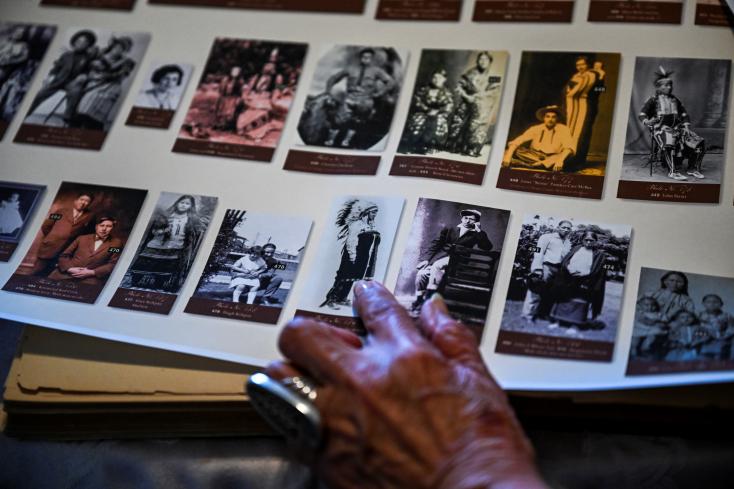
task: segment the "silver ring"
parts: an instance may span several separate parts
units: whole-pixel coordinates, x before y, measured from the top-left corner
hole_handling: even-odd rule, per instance
[[[318,396],[315,382],[308,378],[295,376],[278,381],[262,373],[252,374],[247,383],[247,392],[254,408],[274,429],[285,437],[298,448],[309,450],[315,449],[320,445],[322,428],[319,410],[313,402]]]

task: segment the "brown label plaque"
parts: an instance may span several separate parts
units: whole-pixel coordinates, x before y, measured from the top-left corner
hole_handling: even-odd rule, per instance
[[[41,277],[21,275],[11,275],[8,281],[3,287],[4,291],[15,292],[38,296],[91,304],[95,302],[104,285],[99,286],[95,285],[84,284],[68,281],[59,281]]]
[[[707,360],[678,361],[672,362],[633,360],[629,361],[626,373],[627,376],[668,374],[688,372],[689,373],[723,371],[734,370],[734,360]]]
[[[390,175],[401,176],[409,176],[430,178],[453,181],[478,185],[482,184],[486,166],[482,165],[455,161],[438,158],[396,155],[393,161],[392,167],[390,171]]]
[[[118,288],[108,305],[111,307],[120,308],[144,312],[148,312],[166,315],[170,312],[178,296],[174,294],[166,294],[149,291],[143,291],[130,289]]]
[[[155,109],[140,107],[133,107],[126,121],[126,125],[131,126],[149,127],[153,128],[168,129],[176,111],[168,110]]]
[[[271,161],[275,150],[274,148],[215,142],[179,138],[176,141],[172,150],[174,152],[201,155],[225,157],[258,161]]]
[[[473,16],[473,21],[512,22],[572,22],[574,1],[509,1],[487,0],[477,0]]]
[[[0,262],[7,262],[10,258],[17,247],[19,243],[4,241],[0,241]]]
[[[505,189],[537,193],[595,199],[601,199],[603,190],[604,177],[600,176],[543,172],[530,171],[501,168],[498,178],[497,187]]]
[[[376,175],[380,160],[380,156],[345,155],[295,150],[291,150],[288,154],[284,165],[284,169],[294,171],[313,173],[341,175]]]
[[[231,319],[249,321],[253,321],[270,324],[276,324],[281,314],[282,308],[240,303],[236,303],[228,301],[220,301],[202,298],[192,297],[183,312]]]
[[[122,10],[132,10],[136,0],[42,0],[40,5],[57,6],[63,6],[89,8],[111,9]]]
[[[458,21],[461,13],[461,0],[381,0],[377,8],[376,18],[382,20],[405,20],[428,21]]]
[[[108,132],[102,131],[73,128],[68,128],[47,126],[31,124],[22,124],[15,137],[14,142],[74,148],[78,149],[99,150],[103,145]]]
[[[349,317],[319,313],[298,309],[295,313],[294,317],[299,318],[313,319],[319,321],[324,322],[336,327],[349,330],[359,335],[365,335],[366,333],[362,320],[356,317]]]
[[[613,343],[608,342],[574,339],[547,336],[506,331],[501,330],[499,334],[495,352],[558,359],[579,360],[606,362],[611,361],[614,347]]]
[[[720,195],[720,184],[714,184],[662,183],[620,180],[616,197],[626,199],[650,200],[657,201],[698,203],[718,203]]]
[[[696,25],[729,27],[734,27],[734,15],[722,4],[714,5],[698,3],[696,7],[695,22]]]
[[[147,0],[151,4],[181,5],[198,6],[225,7],[249,9],[319,12],[350,13],[360,14],[364,11],[365,0]]]
[[[0,141],[3,139],[4,135],[7,130],[9,126],[9,123],[3,120],[0,120]]]
[[[588,20],[594,22],[617,22],[640,23],[657,23],[680,24],[682,19],[682,1],[667,2],[647,1],[611,1],[591,0],[589,8]]]

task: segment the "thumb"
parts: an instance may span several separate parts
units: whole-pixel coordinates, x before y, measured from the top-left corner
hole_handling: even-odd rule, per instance
[[[487,372],[484,362],[479,351],[477,338],[467,326],[451,317],[443,299],[439,294],[434,294],[431,299],[425,302],[421,308],[419,325],[422,331],[429,340],[446,358],[460,362],[478,372]]]

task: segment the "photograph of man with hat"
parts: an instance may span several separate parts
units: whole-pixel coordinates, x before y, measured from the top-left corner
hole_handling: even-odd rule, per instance
[[[65,49],[55,62],[33,102],[24,122],[28,124],[100,131],[107,131],[119,109],[122,97],[129,87],[133,73],[147,46],[149,35],[144,33],[117,33],[99,30],[84,29],[68,32],[70,49]]]
[[[567,158],[575,153],[576,148],[571,132],[567,126],[559,122],[562,112],[562,108],[554,104],[539,108],[536,112],[536,118],[540,123],[532,126],[516,138],[509,142],[503,158],[503,167],[515,166],[556,171],[562,171]]]
[[[439,234],[421,254],[420,259],[416,267],[417,271],[415,279],[415,300],[413,304],[413,309],[419,309],[423,302],[437,292],[442,281],[451,256],[457,246],[468,248],[476,247],[489,252],[494,247],[486,232],[481,229],[480,221],[482,214],[478,209],[464,208],[459,212],[460,218],[459,224],[454,227],[444,227]]]

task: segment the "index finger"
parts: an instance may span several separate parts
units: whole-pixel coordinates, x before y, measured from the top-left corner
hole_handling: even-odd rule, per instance
[[[407,340],[413,343],[425,341],[412,319],[406,310],[384,286],[374,281],[360,281],[355,284],[354,291],[354,303],[356,311],[362,320],[367,331],[378,339],[391,341],[402,340]]]

